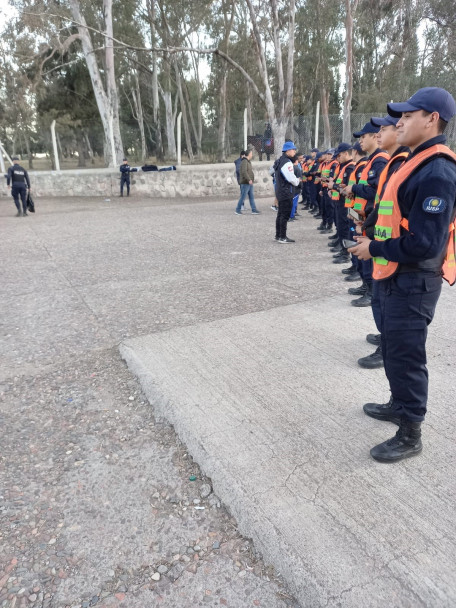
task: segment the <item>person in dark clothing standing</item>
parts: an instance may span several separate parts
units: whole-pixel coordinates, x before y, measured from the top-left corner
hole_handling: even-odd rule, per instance
[[[127,196],[131,195],[130,194],[130,172],[135,172],[138,170],[135,168],[131,168],[128,163],[128,159],[124,157],[123,163],[120,167],[121,176],[120,185],[120,196],[123,197],[123,190],[125,184],[127,187]]]
[[[7,187],[11,189],[11,193],[17,209],[16,217],[28,216],[27,209],[27,189],[31,191],[30,181],[28,173],[19,163],[18,157],[12,157],[13,166],[9,167],[7,178]],[[21,198],[22,206],[22,212],[21,209],[21,204],[19,200]]]
[[[286,234],[288,221],[293,207],[293,200],[296,190],[300,183],[294,172],[294,168],[291,159],[295,156],[296,150],[296,145],[292,142],[288,141],[284,143],[282,150],[282,156],[274,163],[273,168],[275,173],[276,195],[278,202],[278,209],[276,221],[276,233],[275,240],[281,243],[292,243],[296,241],[289,239]]]

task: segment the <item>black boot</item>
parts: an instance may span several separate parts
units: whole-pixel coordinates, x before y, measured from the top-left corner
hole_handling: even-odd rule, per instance
[[[335,253],[336,254],[332,257],[336,257],[336,255],[339,255],[343,250],[342,246],[340,244],[336,244],[336,245],[330,248],[330,251]]]
[[[339,236],[337,232],[336,233],[332,235],[329,238],[328,236],[328,241],[334,241],[339,238]]]
[[[350,275],[353,274],[357,273],[357,269],[356,266],[352,265],[351,267],[342,270],[342,274]]]
[[[358,359],[358,365],[363,368],[368,369],[374,369],[384,367],[384,363],[383,359],[381,346],[378,346],[375,352],[368,356]]]
[[[351,301],[351,305],[357,307],[364,307],[371,306],[372,298],[372,286],[368,284],[365,294],[359,298]]]
[[[349,282],[353,282],[361,280],[361,277],[359,273],[358,272],[347,275],[344,279],[345,281]]]
[[[353,287],[348,289],[348,294],[361,296],[365,294],[367,290],[367,285],[363,282],[362,286],[357,287]]]
[[[315,219],[322,219],[322,215],[321,212],[318,211],[315,215],[314,214]]]
[[[369,343],[374,345],[377,346],[381,344],[381,334],[368,334],[366,337],[366,341]]]
[[[391,395],[389,402],[385,404],[367,403],[363,406],[363,410],[366,415],[373,418],[379,420],[392,422],[398,425],[400,424],[400,415],[398,410],[393,404],[393,398]]]
[[[415,456],[421,453],[422,449],[421,434],[421,422],[413,422],[404,418],[401,418],[398,431],[394,437],[376,446],[370,450],[371,457],[380,462],[387,463],[399,461],[403,459]]]
[[[350,262],[350,257],[346,249],[345,248],[337,258],[333,259],[333,264],[346,264]]]
[[[326,224],[323,220],[317,228],[317,230],[321,231],[325,230],[326,226]]]
[[[323,231],[322,229],[322,234],[327,234],[332,232],[333,228],[332,229],[332,224],[327,224],[325,229]]]

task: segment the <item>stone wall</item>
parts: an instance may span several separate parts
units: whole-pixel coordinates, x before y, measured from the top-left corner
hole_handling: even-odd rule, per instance
[[[236,181],[234,163],[225,164],[197,165],[185,165],[178,167],[177,171],[147,172],[138,171],[132,174],[131,196],[159,198],[219,196],[238,196],[239,187]],[[32,191],[36,197],[91,196],[102,196],[108,198],[118,196],[120,191],[120,172],[110,169],[84,169],[86,170],[48,171],[30,171]],[[273,161],[252,162],[255,175],[255,194],[260,195],[272,195],[273,191],[272,181],[268,172]],[[0,196],[9,196],[5,180],[0,183]]]

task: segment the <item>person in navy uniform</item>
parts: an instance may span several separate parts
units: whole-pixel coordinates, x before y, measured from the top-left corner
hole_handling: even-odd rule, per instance
[[[389,115],[400,117],[397,126],[399,144],[410,148],[411,154],[390,179],[379,205],[375,241],[365,237],[357,237],[358,245],[350,250],[362,260],[374,259],[374,283],[381,313],[380,328],[385,371],[391,389],[391,400],[386,404],[367,403],[363,408],[365,413],[372,418],[390,421],[400,426],[395,436],[371,449],[371,457],[381,462],[393,462],[419,454],[422,450],[421,427],[427,410],[428,380],[425,346],[428,326],[432,321],[442,285],[442,275],[451,283],[454,278],[446,254],[449,241],[449,227],[455,217],[456,183],[456,156],[445,144],[444,130],[448,122],[456,113],[456,104],[450,93],[440,88],[428,87],[417,91],[407,102],[387,104]],[[389,221],[397,236],[385,238]]]
[[[131,195],[130,194],[130,172],[136,172],[138,168],[131,168],[128,163],[128,159],[124,157],[123,163],[120,167],[121,176],[120,185],[120,196],[123,197],[123,190],[125,184],[127,187],[127,196]]]
[[[12,159],[13,165],[8,169],[7,180],[7,187],[11,189],[11,193],[18,212],[15,217],[28,216],[27,209],[27,190],[31,191],[30,181],[28,173],[19,163],[18,157],[13,157]],[[22,212],[21,209],[21,202],[22,204]]]
[[[366,202],[364,212],[366,217],[373,211],[379,178],[384,168],[388,161],[387,155],[378,147],[377,140],[377,135],[379,131],[379,127],[373,125],[369,120],[360,131],[353,133],[353,137],[358,138],[364,153],[368,156],[367,161],[366,168],[369,168],[367,179],[363,180],[361,175],[359,182],[352,185],[348,185],[343,192],[345,196],[350,195],[354,195],[355,201],[355,211],[358,198]],[[362,307],[366,307],[371,305],[372,295],[372,260],[360,261],[358,269],[362,277],[363,283],[366,287],[366,291],[363,295],[356,299],[351,301],[351,306]],[[340,254],[347,261],[349,261],[347,250],[343,250]],[[360,183],[363,181],[367,183]]]

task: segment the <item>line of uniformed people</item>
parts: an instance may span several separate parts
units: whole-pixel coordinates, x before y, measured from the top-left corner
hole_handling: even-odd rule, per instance
[[[349,289],[349,293],[360,296],[352,306],[371,306],[379,334],[368,334],[367,340],[378,347],[374,354],[358,361],[363,368],[384,367],[392,396],[387,404],[369,403],[362,408],[369,417],[396,423],[400,428],[394,437],[371,449],[372,457],[381,462],[393,462],[421,453],[421,424],[426,413],[428,382],[425,345],[428,325],[432,320],[444,277],[452,286],[456,281],[456,155],[445,144],[444,131],[447,123],[456,113],[456,105],[452,96],[443,89],[430,87],[420,90],[405,103],[388,104],[388,115],[382,118],[375,117],[353,136],[360,141],[353,145],[342,143],[335,149],[321,153],[314,149],[303,163],[303,207],[322,221],[317,229],[323,234],[332,233],[334,223],[337,231],[329,237],[329,244],[335,254],[334,263],[352,262],[343,272],[348,282],[362,279],[362,286]]]

